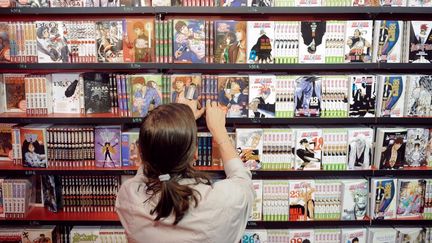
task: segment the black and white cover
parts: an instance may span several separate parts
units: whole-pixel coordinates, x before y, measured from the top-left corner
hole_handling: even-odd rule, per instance
[[[432,76],[422,75],[410,75],[407,80],[407,85],[405,106],[405,116],[414,117],[428,117],[432,116]]]
[[[370,63],[372,60],[372,43],[373,25],[373,21],[365,20],[359,21],[347,21],[345,40],[345,62],[357,62]]]
[[[86,113],[107,113],[111,112],[111,100],[109,90],[109,73],[83,73],[84,87],[85,112]]]
[[[301,24],[300,33],[299,58],[299,63],[325,63],[326,59],[325,55],[326,53],[326,25],[326,21],[302,21]]]
[[[350,83],[351,89],[349,95],[349,102],[350,106],[349,115],[351,117],[374,117],[375,115],[376,92],[375,90],[376,80],[376,76],[370,75],[363,76],[350,76]]]
[[[407,136],[407,128],[377,128],[376,142],[375,159],[375,166],[380,169],[399,169],[405,165],[405,155]]]
[[[406,151],[405,152],[406,163],[405,166],[411,167],[426,166],[426,148],[428,143],[429,137],[429,129],[421,128],[408,128],[407,135]]]
[[[299,76],[295,81],[295,91],[294,95],[295,117],[319,117],[321,114],[322,92],[322,82],[321,77],[317,76]]]
[[[249,118],[271,118],[275,117],[276,90],[275,89],[276,79],[275,75],[249,75]]]
[[[322,152],[322,129],[311,128],[309,129],[294,129],[296,135],[295,152],[296,155],[295,160],[295,166],[294,166],[296,170],[321,170]]]
[[[432,63],[432,21],[410,21],[407,30],[407,41],[405,50],[407,61],[411,63]]]
[[[379,86],[378,91],[377,112],[377,116],[386,117],[403,117],[404,113],[405,103],[406,82],[407,76],[405,75],[378,75],[378,84]]]
[[[81,81],[79,73],[56,73],[52,74],[53,92],[53,102],[54,113],[71,113],[76,114],[80,113],[80,106],[81,108],[80,99],[81,91],[82,93],[80,82]]]

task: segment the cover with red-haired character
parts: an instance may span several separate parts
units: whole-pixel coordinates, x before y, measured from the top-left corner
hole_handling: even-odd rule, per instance
[[[155,34],[154,23],[154,19],[150,18],[146,18],[132,19],[128,18],[123,21],[123,29],[124,33],[123,40],[123,54],[124,62],[154,62],[155,56],[155,40],[154,38]]]
[[[275,87],[276,81],[276,75],[249,75],[249,81],[250,85],[249,92],[249,118],[275,118],[275,111],[276,91]]]

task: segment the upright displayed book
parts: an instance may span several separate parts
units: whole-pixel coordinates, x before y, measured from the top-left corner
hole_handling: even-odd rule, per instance
[[[300,221],[315,220],[315,199],[314,195],[316,190],[315,188],[315,184],[313,180],[294,180],[289,182],[289,221]]]
[[[9,24],[6,22],[0,22],[0,38],[2,39],[2,43],[0,46],[0,63],[6,63],[11,61],[10,58],[10,53],[11,51],[9,37]]]
[[[410,75],[407,80],[406,91],[405,112],[405,116],[414,117],[428,117],[432,116],[432,98],[431,100],[432,92],[432,86],[431,84],[432,80],[432,76],[428,75]]]
[[[110,168],[117,167],[121,167],[121,130],[120,126],[116,126],[95,126],[95,157],[96,167]]]
[[[21,147],[23,162],[23,167],[48,168],[47,155],[47,140],[46,129],[52,125],[46,124],[39,124],[37,125],[27,125],[20,128],[20,141],[22,142]]]
[[[248,229],[246,230],[245,230],[244,234],[241,239],[240,242],[241,243],[248,243],[253,242],[257,243],[262,242],[268,242],[267,230],[252,230]]]
[[[289,232],[289,236],[290,242],[308,242],[313,243],[315,238],[313,229],[304,230],[296,229],[290,229]]]
[[[69,62],[69,50],[67,44],[68,42],[64,34],[64,23],[60,21],[50,21],[52,22],[44,21],[37,21],[36,24],[37,49],[38,59],[38,63],[54,63]]]
[[[371,117],[375,116],[376,94],[376,77],[371,75],[364,76],[350,76],[350,83],[351,89],[349,93],[349,103],[350,107],[349,114],[350,117]]]
[[[246,63],[247,37],[247,21],[241,21],[219,20],[214,22],[215,30],[215,47],[214,51],[215,63]]]
[[[359,21],[347,21],[345,40],[345,62],[355,62],[370,63],[372,60],[372,46],[373,22],[368,20],[363,20]]]
[[[322,136],[322,129],[317,129],[312,128],[308,129],[294,129],[296,135],[295,152],[296,156],[295,159],[295,164],[294,168],[297,170],[321,170],[322,150],[322,145],[323,141]]]
[[[349,91],[348,84],[348,76],[344,75],[333,75],[329,76],[324,76],[322,79],[322,98],[321,113],[321,117],[347,117],[349,108],[348,103],[348,95]]]
[[[12,160],[13,158],[13,152],[12,133],[13,133],[12,129],[15,124],[11,124],[5,123],[7,124],[0,124],[0,161],[7,160]]]
[[[84,73],[82,74],[84,86],[84,107],[85,113],[107,113],[111,112],[111,99],[109,91],[109,83],[110,81],[109,74],[105,73]]]
[[[106,63],[118,63],[123,62],[123,21],[118,21],[113,20],[111,21],[96,21],[96,42],[97,58],[97,62]]]
[[[326,47],[325,45],[327,40],[326,29],[326,21],[301,21],[300,33],[299,58],[299,63],[325,63],[326,59]]]
[[[201,84],[201,74],[195,74],[183,75],[179,74],[177,75],[171,75],[171,102],[176,103],[182,102],[183,100],[188,99],[199,100],[200,96]]]
[[[432,7],[432,1],[430,0],[407,0],[407,6],[410,7]]]
[[[154,20],[151,18],[146,18],[134,19],[128,18],[123,21],[123,29],[124,33],[123,38],[123,52],[124,62],[154,62],[155,58],[155,42],[154,35],[155,31],[154,24]],[[142,2],[137,0],[131,0],[134,2]]]
[[[120,166],[139,166],[141,163],[140,155],[138,149],[139,146],[138,142],[139,132],[139,128],[135,128],[128,130],[121,133],[121,157],[122,165]]]
[[[248,0],[220,0],[220,6],[225,7],[244,7],[248,6]]]
[[[250,75],[249,78],[249,117],[254,118],[275,118],[275,102],[276,96],[275,87],[276,79],[275,75]]]
[[[352,228],[350,229],[346,228],[348,229],[342,229],[341,232],[341,242],[348,243],[367,243],[367,232],[365,228]]]
[[[219,75],[217,85],[218,89],[217,94],[217,99],[222,108],[226,112],[226,116],[230,118],[248,117],[249,87],[249,76],[237,75]]]
[[[426,180],[422,179],[398,179],[399,186],[398,184],[399,193],[398,191],[397,210],[397,219],[409,218],[410,219],[422,219],[423,214],[424,210],[426,185]]]
[[[342,205],[341,220],[363,220],[368,219],[369,213],[368,215],[369,201],[368,196],[369,190],[368,181],[364,179],[355,179],[351,180],[343,180],[342,183],[343,192],[342,199]]]
[[[396,242],[397,234],[397,230],[396,230],[392,228],[384,228],[386,229],[378,228],[369,228],[368,231],[368,241],[366,242],[375,243],[395,242]]]
[[[173,55],[174,63],[204,63],[206,56],[206,50],[207,46],[205,44],[205,29],[206,25],[204,20],[190,19],[174,19],[174,26],[172,35],[173,37]]]
[[[139,74],[135,75],[131,75],[129,78],[129,86],[131,86],[131,93],[129,94],[129,98],[131,101],[132,117],[142,117],[146,116],[148,112],[152,110],[158,106],[162,104],[162,93],[161,89],[162,85],[162,76],[159,74]],[[191,85],[189,82],[189,88]],[[185,89],[191,89],[186,87]]]
[[[322,162],[322,170],[346,170],[347,153],[348,151],[347,147],[348,141],[348,132],[346,128],[328,128],[323,130],[323,135]]]
[[[377,128],[376,141],[375,160],[375,164],[376,168],[383,169],[399,169],[404,166],[405,162],[405,154],[407,138],[407,129],[401,128]]]
[[[405,51],[405,58],[407,62],[414,63],[432,63],[432,31],[431,33],[432,25],[432,21],[408,21],[407,36],[406,40],[407,40]]]
[[[70,232],[69,237],[70,237],[69,241],[74,243],[77,242],[100,242],[100,236],[99,232],[101,227],[99,226],[74,226]]]
[[[388,117],[403,117],[404,113],[405,103],[406,79],[408,78],[404,75],[379,75],[377,79],[378,79],[379,91],[378,95],[377,108],[377,116]]]
[[[425,166],[427,164],[426,159],[426,151],[429,139],[429,129],[419,128],[407,128],[407,140],[405,154],[406,162],[404,166],[411,167]]]
[[[398,63],[402,62],[402,54],[404,21],[382,20],[375,20],[374,44],[373,51],[373,62],[394,63]]]
[[[263,195],[263,181],[261,180],[253,180],[252,185],[253,189],[254,187],[255,194],[256,196],[252,206],[252,210],[249,220],[254,221],[261,221],[262,219],[262,215]]]
[[[381,178],[372,178],[371,181],[372,186],[371,191],[372,192],[371,199],[371,217],[375,219],[381,219],[379,220],[388,219],[396,219],[396,212],[397,190],[397,179]]]
[[[68,113],[79,114],[81,108],[80,97],[82,91],[81,89],[82,85],[82,80],[79,73],[56,73],[52,74],[52,78],[53,88],[52,86],[53,101],[52,103],[54,107],[53,108],[54,113]]]
[[[425,228],[420,228],[408,227],[410,228],[405,227],[401,227],[399,228],[394,228],[397,232],[397,237],[396,242],[427,242],[426,233],[427,233]]]
[[[4,84],[4,96],[0,98],[5,99],[0,103],[5,103],[5,112],[26,112],[25,87],[25,74],[3,74],[3,82],[2,87]]]
[[[319,117],[321,114],[322,92],[322,84],[321,77],[317,76],[299,76],[295,81],[295,85],[294,101],[295,111],[294,115],[297,117]]]
[[[263,129],[257,129],[237,128],[236,131],[236,147],[239,154],[240,158],[243,162],[245,167],[251,170],[257,170],[262,167],[261,163],[261,159],[263,147]]]
[[[272,50],[274,49],[274,21],[247,21],[247,62],[253,64],[268,64],[273,63],[273,54]]]
[[[369,169],[372,163],[373,147],[374,136],[372,128],[368,128],[364,127],[365,128],[352,128],[348,129],[348,153],[347,168],[348,170],[363,169]]]

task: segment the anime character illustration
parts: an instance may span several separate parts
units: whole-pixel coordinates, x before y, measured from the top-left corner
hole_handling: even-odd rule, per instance
[[[303,39],[303,43],[301,43],[305,45],[301,48],[306,48],[307,52],[307,54],[321,54],[319,53],[321,52],[317,53],[317,49],[319,49],[323,41],[323,38],[326,32],[326,23],[325,21],[313,22],[308,22],[302,21],[301,24],[301,35]]]
[[[220,0],[222,1],[221,3],[222,7],[243,7],[247,6],[247,0]]]
[[[375,209],[375,218],[378,219],[384,219],[386,215],[385,215],[390,205],[394,199],[396,194],[395,186],[394,180],[382,180],[384,181],[379,181],[377,182],[378,184],[376,188]]]
[[[151,80],[146,81],[144,76],[140,76],[136,77],[132,76],[132,90],[133,94],[132,101],[132,115],[142,117],[146,116],[148,112],[152,110],[158,106],[162,103],[161,93],[159,89],[158,85],[155,81]]]
[[[271,7],[272,5],[272,0],[252,0],[248,6],[257,7]]]
[[[352,170],[353,169],[365,169],[369,168],[371,164],[372,152],[372,145],[370,137],[367,137],[363,134],[361,132],[350,141],[348,149],[348,169]]]
[[[47,0],[18,0],[16,1],[17,5],[16,7],[29,7],[36,8],[45,7],[49,7],[49,1]]]
[[[7,23],[0,23],[0,63],[3,62],[9,62],[11,61],[10,52],[10,48],[9,31],[9,27]]]
[[[137,142],[132,142],[130,143],[129,152],[129,160],[130,160],[132,165],[137,166],[139,166],[141,164],[141,160],[139,154]]]
[[[245,21],[218,21],[215,23],[216,27],[216,48],[215,50],[216,62],[221,63],[246,63],[246,37],[246,30],[247,26]]]
[[[362,220],[367,219],[368,195],[368,189],[366,185],[363,187],[359,187],[351,191],[351,195],[353,202],[353,206],[348,209],[344,210],[343,215],[343,220]]]
[[[404,165],[405,161],[405,152],[406,144],[405,137],[406,135],[402,136],[392,136],[392,138],[385,139],[384,145],[382,149],[382,152],[380,164],[380,169],[398,169],[402,167]]]
[[[218,86],[218,101],[226,112],[227,117],[248,117],[248,87],[249,79],[246,77],[219,77]]]
[[[387,62],[394,52],[398,52],[396,46],[400,39],[401,26],[400,26],[398,21],[388,21],[384,20],[380,22],[378,42],[377,58],[378,62]]]
[[[370,59],[371,53],[371,43],[364,37],[362,36],[365,36],[367,31],[365,30],[361,31],[360,29],[355,29],[353,35],[353,36],[348,37],[347,40],[346,44],[347,44],[349,48],[349,52],[346,56],[346,60],[348,60],[348,62],[369,62],[372,60]]]
[[[261,130],[252,129],[250,130],[243,130],[237,133],[237,150],[240,158],[243,162],[245,167],[251,170],[257,170],[261,168],[262,145],[262,141],[263,131]]]
[[[43,142],[41,144],[38,138],[38,134],[26,133],[24,136],[25,140],[23,142],[22,147],[22,151],[24,162],[24,166],[31,167],[47,167],[47,157],[45,153],[45,150]]]
[[[375,91],[375,84],[374,77],[368,77],[362,76],[364,77],[353,77],[352,83],[350,105],[350,111],[349,113],[351,117],[367,117],[374,116],[375,112],[375,102],[376,98]]]
[[[426,166],[426,152],[429,135],[429,130],[421,128],[408,128],[407,136],[406,151],[405,157],[406,159],[406,166],[415,167],[422,166]]]
[[[316,158],[316,153],[314,149],[315,147],[315,143],[313,142],[309,142],[307,138],[302,138],[299,143],[300,145],[296,150],[296,154],[303,162],[300,166],[299,170],[301,170],[308,166],[308,164],[312,162],[319,163],[321,162],[321,158]]]
[[[56,62],[69,62],[69,50],[67,44],[68,42],[64,35],[63,28],[63,23],[54,21],[52,22],[36,22],[37,51],[38,53],[38,61],[43,63]]]
[[[419,76],[414,80],[410,80],[412,88],[408,91],[411,91],[407,94],[408,104],[408,109],[406,112],[408,116],[412,116],[427,117],[432,116],[432,76]]]
[[[172,76],[172,85],[171,102],[175,103],[179,103],[183,101],[181,100],[187,99],[192,100],[198,100],[199,97],[200,81],[199,77],[191,75],[189,76]]]
[[[97,37],[96,41],[97,57],[98,62],[123,62],[123,56],[122,23],[121,21],[106,21],[102,22],[96,22]]]
[[[124,58],[125,62],[151,62],[153,58],[153,49],[154,51],[153,42],[153,38],[152,40],[154,26],[152,21],[139,20],[135,19],[129,19],[123,22],[127,25],[123,28],[125,29],[125,34],[123,38],[124,42]]]
[[[181,63],[204,63],[205,59],[205,32],[204,34],[205,22],[202,20],[174,20],[174,58],[174,62]]]
[[[48,210],[52,212],[56,212],[58,211],[58,207],[56,199],[56,191],[55,180],[53,175],[42,175],[42,182],[43,194],[44,206],[48,208]]]
[[[260,33],[258,38],[256,44],[251,48],[249,58],[249,62],[254,63],[273,63],[273,58],[271,53],[272,51],[272,42],[269,36],[266,35],[266,33],[265,29],[261,29],[259,33]]]
[[[402,76],[386,76],[385,79],[383,89],[382,100],[381,115],[385,117],[389,117],[393,114],[401,113],[400,109],[396,110],[399,105],[398,101],[400,101],[402,96],[403,96],[403,92],[405,88]]]
[[[266,118],[264,117],[270,118],[275,116],[275,91],[274,82],[275,84],[274,76],[250,76],[251,84],[250,83],[249,106],[249,117],[258,118]]]
[[[410,29],[409,58],[409,62],[418,63],[428,63],[432,62],[432,36],[431,27],[432,27],[430,22],[425,23],[424,21],[410,21]]]
[[[22,243],[52,243],[52,239],[44,235],[46,234],[40,233],[38,237],[34,239],[30,239],[31,236],[30,236],[28,231],[24,231],[22,235]]]
[[[426,182],[425,180],[401,180],[400,183],[400,187],[398,204],[397,211],[397,216],[404,217],[419,217],[423,213],[424,205],[424,197]]]
[[[295,116],[320,116],[321,106],[321,78],[316,76],[302,76],[295,80],[296,85],[294,102],[295,108]]]
[[[115,128],[96,128],[96,143],[97,147],[95,149],[97,150],[96,155],[96,167],[120,167],[120,152],[121,148],[117,149],[116,148],[119,144],[120,137],[119,130]]]

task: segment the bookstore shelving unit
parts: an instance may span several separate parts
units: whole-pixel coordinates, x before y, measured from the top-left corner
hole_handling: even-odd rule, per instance
[[[195,16],[204,14],[214,16],[231,16],[235,15],[261,17],[294,15],[326,17],[334,15],[348,16],[353,15],[361,19],[382,19],[386,18],[411,20],[418,19],[432,19],[432,8],[404,7],[275,7],[271,8],[257,7],[223,8],[217,7],[118,7],[110,8],[0,8],[0,19],[27,17],[43,19],[48,19],[53,16],[66,18],[70,15],[79,16],[131,16],[182,15]],[[13,72],[24,73],[84,71],[119,71],[132,72],[147,71],[169,73],[180,71],[192,71],[214,73],[223,71],[230,72],[284,73],[295,72],[307,73],[348,72],[379,73],[391,72],[396,73],[425,73],[432,74],[432,64],[402,63],[393,64],[377,63],[306,64],[191,64],[125,63],[89,63],[69,64],[13,63],[7,64],[1,63],[0,68],[1,73]],[[375,126],[386,125],[432,125],[432,118],[385,118],[276,118],[272,119],[234,118],[227,119],[227,126],[258,126],[319,125],[358,125],[362,124]],[[427,169],[407,169],[403,170],[364,170],[342,171],[252,171],[253,179],[293,179],[316,178],[368,178],[376,176],[432,178],[432,171]],[[25,218],[0,219],[0,224],[27,225],[51,224],[66,225],[120,225],[116,213],[52,213],[43,208],[33,208]],[[16,113],[2,113],[0,117],[0,123],[103,124],[140,124],[143,118],[131,117],[122,117],[110,114],[104,115],[79,115],[53,114],[45,116],[32,116]],[[249,221],[247,227],[251,229],[276,229],[322,227],[350,227],[373,226],[432,226],[432,220],[361,220],[357,221]],[[134,175],[137,167],[127,167],[109,169],[84,167],[35,169],[18,166],[0,166],[0,176],[26,176],[52,174],[59,175]],[[223,176],[224,172],[218,167],[200,167],[199,169],[211,172],[216,176]],[[205,125],[201,119],[198,125]]]

